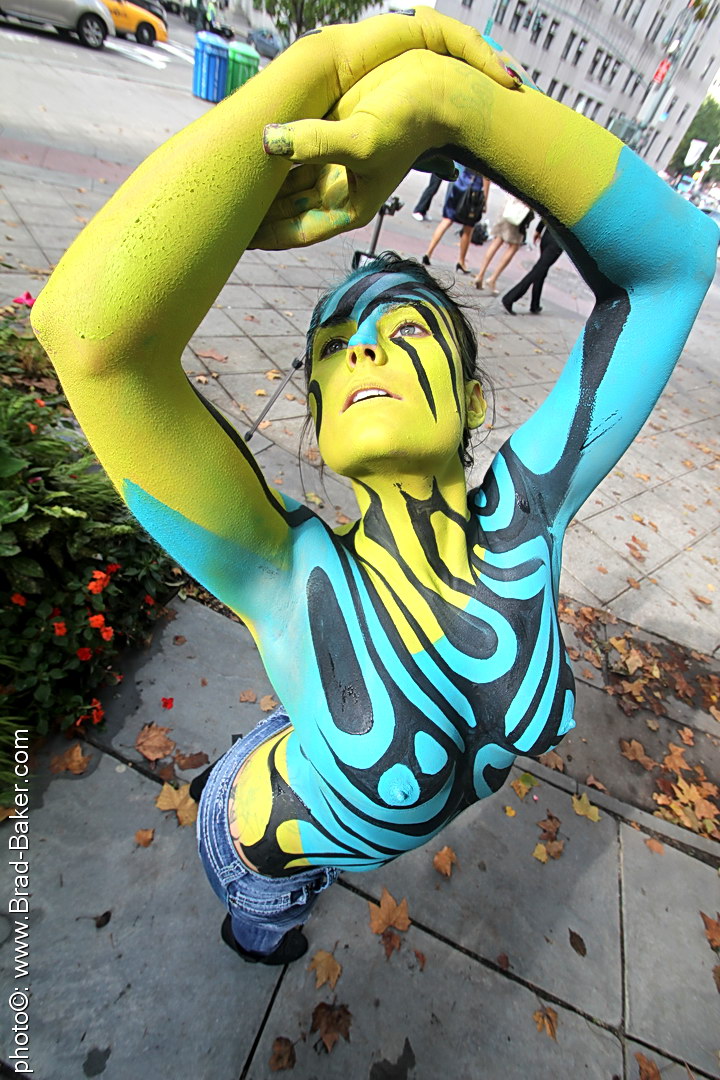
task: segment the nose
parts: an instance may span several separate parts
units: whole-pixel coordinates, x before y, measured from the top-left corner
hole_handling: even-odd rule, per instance
[[[350,342],[346,355],[348,367],[353,371],[360,362],[369,362],[374,365],[381,366],[387,362],[387,357],[382,347],[377,344],[354,344]]]

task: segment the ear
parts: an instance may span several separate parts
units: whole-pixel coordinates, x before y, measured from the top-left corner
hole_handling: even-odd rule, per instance
[[[487,410],[487,404],[483,392],[481,384],[476,380],[465,381],[464,389],[465,391],[466,423],[468,428],[473,429],[480,427],[484,422]]]

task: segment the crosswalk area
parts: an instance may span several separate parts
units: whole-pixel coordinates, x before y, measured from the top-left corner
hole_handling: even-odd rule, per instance
[[[194,61],[194,50],[188,46],[171,42],[156,42],[152,48],[141,46],[134,42],[108,38],[105,42],[105,48],[112,52],[117,53],[137,63],[159,70],[164,70],[175,60],[192,65]]]

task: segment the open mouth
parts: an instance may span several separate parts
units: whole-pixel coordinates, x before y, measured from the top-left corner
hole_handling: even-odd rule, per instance
[[[342,410],[344,412],[353,405],[361,401],[379,397],[388,398],[392,398],[396,400],[400,400],[399,396],[379,387],[366,387],[354,390],[347,399]]]

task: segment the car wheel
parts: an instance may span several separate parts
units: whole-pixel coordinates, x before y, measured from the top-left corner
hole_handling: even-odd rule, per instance
[[[78,36],[82,44],[87,47],[93,49],[100,49],[103,45],[107,30],[102,20],[97,16],[93,14],[84,14],[78,22],[77,31]]]
[[[142,45],[153,46],[155,41],[156,36],[154,28],[149,23],[140,23],[136,29],[135,33],[136,41]]]

